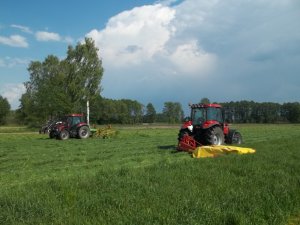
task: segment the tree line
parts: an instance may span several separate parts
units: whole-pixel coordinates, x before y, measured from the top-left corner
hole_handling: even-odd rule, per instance
[[[126,99],[116,100],[105,98],[98,96],[95,102],[90,108],[91,109],[90,118],[91,123],[98,124],[128,124],[151,123],[157,122],[172,123],[180,123],[183,119],[184,115],[181,104],[178,102],[165,102],[163,110],[161,113],[158,113],[152,103],[149,103],[145,106],[141,103],[135,100]]]
[[[158,122],[165,123],[181,123],[184,118],[184,113],[182,109],[182,105],[178,102],[165,102],[162,112],[157,112],[152,103],[149,103],[145,106],[141,103],[135,100],[125,99],[115,100],[101,97],[101,95],[97,95],[94,99],[93,103],[90,108],[90,120],[91,124],[129,124],[152,123]],[[292,102],[280,104],[278,103],[266,102],[260,103],[252,101],[232,101],[230,102],[217,103],[223,106],[224,117],[227,122],[232,123],[300,123],[300,102]],[[60,116],[64,114],[58,113],[54,115],[48,114],[46,118],[41,116],[44,115],[39,113],[40,117],[38,118],[36,114],[29,114],[27,120],[20,116],[21,109],[16,110],[13,114],[10,110],[10,106],[6,98],[0,97],[0,125],[6,124],[9,116],[16,118],[10,120],[16,121],[22,124],[33,126],[39,125],[48,119]],[[84,106],[81,111],[75,111],[85,113],[86,108]],[[30,120],[35,118],[37,120],[33,124]]]
[[[300,123],[300,102],[284,103],[283,104],[268,102],[264,102],[260,103],[252,101],[238,101],[236,102],[228,102],[220,103],[224,109],[225,118],[230,122],[243,123],[283,123],[287,122],[294,123]]]
[[[157,122],[166,123],[178,123],[182,122],[184,115],[181,104],[178,102],[165,102],[162,113],[158,113],[152,103],[148,103],[146,107],[141,103],[135,100],[127,99],[115,100],[101,97],[101,95],[97,95],[90,106],[90,124],[130,124],[153,123]],[[10,106],[6,98],[0,97],[0,125],[4,125],[12,121],[16,123],[33,127],[37,127],[44,123],[48,120],[57,118],[69,113],[67,112],[57,111],[56,113],[53,111],[39,113],[39,112],[32,110],[31,112],[27,111],[24,114],[24,108],[20,108],[14,111],[10,111]],[[86,113],[86,107],[82,106],[79,111],[73,111],[73,113]]]

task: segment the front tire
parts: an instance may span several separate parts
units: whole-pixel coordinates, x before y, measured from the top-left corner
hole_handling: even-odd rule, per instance
[[[208,130],[207,131],[206,136],[206,140],[207,144],[212,145],[223,145],[224,143],[224,135],[223,131],[220,127],[216,126],[216,127],[211,128]]]
[[[57,137],[61,140],[67,140],[70,136],[69,132],[65,130],[63,130],[59,133],[59,137]]]
[[[55,136],[55,131],[50,131],[49,136],[50,139],[53,139]]]
[[[189,135],[189,133],[188,129],[181,129],[178,134],[178,141],[179,141],[184,137],[182,136]]]
[[[232,138],[231,143],[234,144],[242,144],[242,137],[240,133],[239,132],[235,132],[232,136]]]

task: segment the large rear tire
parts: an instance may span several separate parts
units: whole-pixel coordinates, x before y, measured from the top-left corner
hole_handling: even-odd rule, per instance
[[[212,145],[223,145],[224,143],[224,134],[221,128],[217,126],[212,128],[211,128],[207,130],[206,135],[206,140],[207,144]]]
[[[88,126],[83,126],[79,128],[78,133],[78,138],[82,139],[86,139],[87,138],[90,136],[90,130]]]

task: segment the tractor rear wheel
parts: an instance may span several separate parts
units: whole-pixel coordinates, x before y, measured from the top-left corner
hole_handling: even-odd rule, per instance
[[[79,128],[78,133],[78,138],[83,139],[85,139],[89,137],[90,135],[90,131],[89,127],[85,126],[83,126]]]
[[[66,130],[62,130],[59,134],[58,138],[61,140],[67,140],[70,136],[69,132]]]
[[[214,127],[208,130],[206,134],[206,140],[207,144],[212,145],[220,145],[224,144],[224,135],[222,129],[220,127],[216,126],[217,127]]]

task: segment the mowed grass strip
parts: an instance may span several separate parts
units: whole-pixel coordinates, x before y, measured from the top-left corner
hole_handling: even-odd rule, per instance
[[[85,140],[72,139],[65,141],[50,140],[46,135],[19,134],[15,135],[0,134],[1,145],[0,150],[0,224],[287,224],[291,217],[300,213],[300,164],[299,147],[300,125],[239,125],[238,129],[242,132],[245,142],[245,146],[255,148],[257,153],[249,155],[227,155],[219,158],[193,159],[189,154],[182,152],[177,153],[175,149],[178,129],[139,129],[121,130],[117,137],[105,140],[93,138]]]

